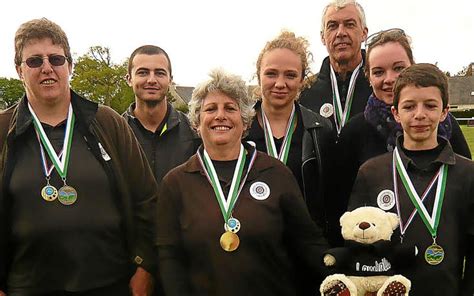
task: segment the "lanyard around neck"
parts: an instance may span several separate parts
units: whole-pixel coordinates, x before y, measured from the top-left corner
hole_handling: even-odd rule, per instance
[[[269,155],[280,160],[286,165],[291,143],[292,137],[294,132],[297,118],[295,115],[295,106],[293,103],[293,107],[288,121],[284,138],[279,152],[278,153],[272,132],[270,122],[266,116],[262,105],[261,111],[263,122],[263,126],[267,151]]]
[[[426,196],[436,180],[437,180],[437,184],[432,215],[429,214],[422,200],[419,196],[408,174],[399,154],[397,146],[393,152],[393,172],[397,171],[401,179],[405,189],[411,201],[415,207],[425,225],[433,237],[436,237],[438,227],[441,214],[441,211],[445,193],[446,183],[448,170],[448,166],[444,164],[441,166],[423,195],[423,200]],[[397,211],[399,211],[399,202],[398,191],[396,189],[397,207]],[[410,218],[408,222],[404,227],[403,232],[405,232],[412,218]],[[394,176],[394,187],[397,189],[396,175]],[[399,218],[401,213],[399,212]]]
[[[336,74],[331,64],[330,67],[330,76],[333,95],[333,103],[335,111],[335,118],[334,118],[338,135],[343,127],[348,121],[352,104],[354,91],[357,78],[359,72],[362,66],[362,61],[355,69],[352,74],[350,79],[349,86],[345,102],[345,107],[342,109],[342,105],[338,87]]]
[[[212,186],[222,214],[225,221],[228,221],[232,214],[233,209],[237,201],[246,179],[256,157],[256,149],[251,158],[249,165],[245,174],[244,173],[244,168],[246,160],[246,150],[241,143],[239,156],[235,167],[230,189],[226,199],[219,181],[218,176],[211,159],[206,150],[204,149],[202,154],[198,151],[197,155],[203,169],[208,180]]]
[[[66,129],[64,137],[63,146],[60,153],[57,154],[46,133],[43,128],[41,123],[30,104],[28,102],[28,106],[33,118],[33,122],[36,132],[40,139],[42,146],[46,151],[50,159],[59,175],[64,179],[66,178],[70,156],[73,132],[75,117],[70,103],[67,118]],[[48,169],[44,172],[48,173]]]

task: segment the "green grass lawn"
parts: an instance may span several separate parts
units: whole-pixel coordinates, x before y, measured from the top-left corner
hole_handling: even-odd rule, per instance
[[[461,128],[468,144],[472,155],[474,155],[474,127],[468,127],[465,125],[461,125]]]

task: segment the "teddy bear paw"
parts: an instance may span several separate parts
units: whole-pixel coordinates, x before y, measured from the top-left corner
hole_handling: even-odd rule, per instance
[[[407,289],[407,287],[402,283],[398,281],[392,281],[383,292],[382,295],[385,296],[399,296],[406,295]]]
[[[350,296],[350,294],[349,290],[344,283],[338,280],[336,280],[329,283],[328,284],[328,288],[323,291],[323,295],[326,296]]]

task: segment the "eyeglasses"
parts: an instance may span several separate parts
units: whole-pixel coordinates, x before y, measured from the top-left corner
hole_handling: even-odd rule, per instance
[[[45,57],[37,56],[33,56],[28,58],[24,61],[21,61],[25,63],[26,63],[28,67],[33,68],[37,68],[42,66],[45,59],[48,59],[49,63],[53,66],[60,66],[64,65],[67,59],[65,56],[61,55],[50,55]]]
[[[371,47],[378,42],[383,38],[386,36],[391,39],[393,38],[397,38],[398,36],[402,37],[407,37],[403,29],[397,28],[390,28],[392,29],[383,30],[372,34],[367,37],[365,44],[365,48],[366,50],[370,47]]]

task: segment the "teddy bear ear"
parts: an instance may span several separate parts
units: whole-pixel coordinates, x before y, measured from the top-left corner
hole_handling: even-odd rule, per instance
[[[340,226],[343,226],[344,222],[348,217],[351,212],[346,212],[341,216],[339,222],[340,220]]]
[[[399,218],[397,214],[389,212],[387,212],[388,217],[391,225],[392,226],[392,230],[394,230],[398,227],[399,223]]]

